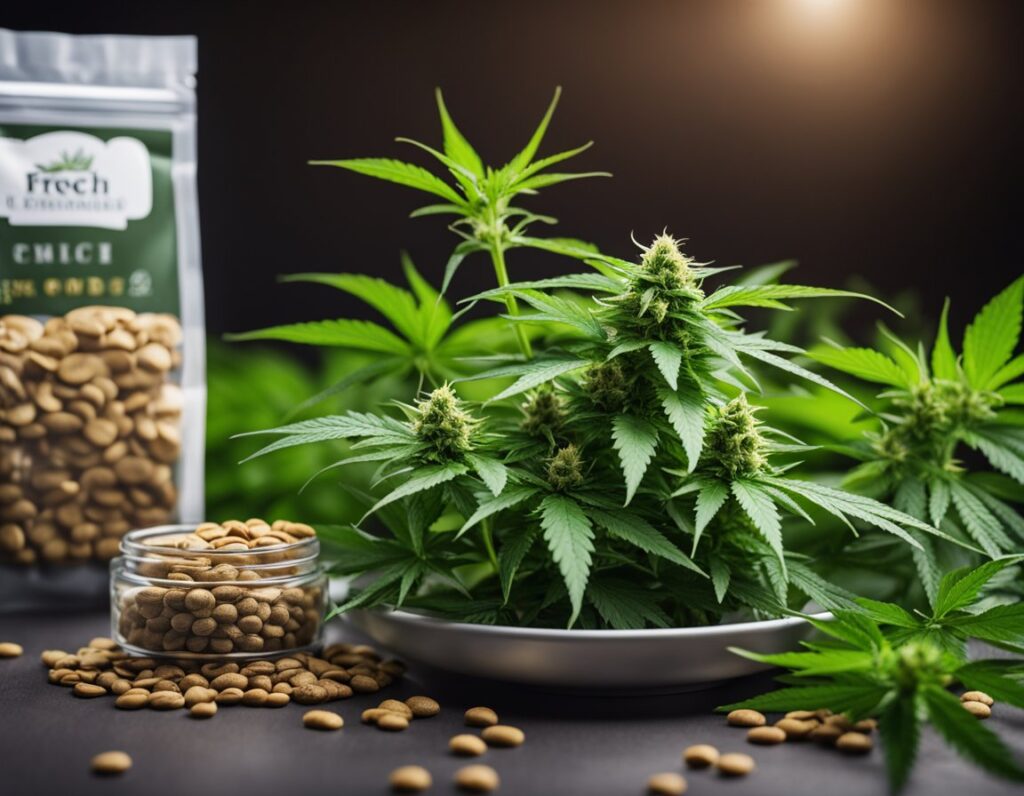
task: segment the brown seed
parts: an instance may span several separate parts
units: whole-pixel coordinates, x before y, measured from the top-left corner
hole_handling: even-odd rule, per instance
[[[812,730],[818,726],[817,721],[803,721],[796,719],[790,719],[784,718],[775,723],[774,728],[782,730],[788,740],[800,740],[806,738]]]
[[[132,767],[132,761],[129,755],[120,751],[109,751],[94,756],[91,761],[91,768],[94,773],[102,775],[117,775],[125,772]]]
[[[376,724],[379,729],[390,731],[403,731],[409,727],[409,720],[399,714],[388,711],[384,711],[376,720]]]
[[[307,684],[294,688],[290,698],[300,704],[318,704],[327,700],[328,696],[326,689],[321,686],[313,684]]]
[[[783,729],[776,726],[762,726],[751,728],[747,734],[747,740],[751,743],[762,745],[772,745],[783,743],[787,738],[787,734]]]
[[[124,710],[133,710],[140,709],[146,706],[150,697],[147,692],[142,691],[138,693],[133,693],[127,692],[118,696],[115,702],[115,707]]]
[[[521,745],[525,739],[525,733],[519,728],[507,725],[495,725],[484,728],[481,733],[481,737],[486,741],[489,746],[504,747],[513,747]]]
[[[748,755],[740,753],[728,753],[720,756],[717,762],[717,767],[720,773],[725,776],[744,776],[752,772],[755,767],[755,763],[752,757]]]
[[[231,706],[239,704],[244,697],[244,693],[240,688],[229,687],[221,691],[216,698],[215,701],[218,705]]]
[[[468,734],[459,734],[451,738],[449,742],[449,750],[454,754],[462,756],[478,756],[486,753],[487,745],[480,737]]]
[[[106,695],[107,691],[102,686],[79,682],[74,685],[73,692],[74,695],[82,698],[93,698]]]
[[[994,700],[987,693],[979,691],[967,691],[960,696],[960,700],[963,702],[973,701],[982,703],[990,707],[994,705]]]
[[[421,766],[410,765],[400,767],[392,771],[389,777],[389,785],[395,792],[417,792],[429,789],[432,784],[431,773]]]
[[[978,701],[965,701],[961,703],[965,710],[966,710],[978,719],[986,719],[990,717],[992,712],[990,707],[982,702]]]
[[[303,723],[305,727],[313,729],[324,730],[336,730],[342,728],[344,723],[343,717],[334,712],[325,710],[309,710],[303,716]]]
[[[822,724],[815,728],[808,734],[808,738],[813,741],[825,745],[834,745],[837,739],[842,735],[844,731],[836,725],[828,724]]]
[[[498,788],[500,783],[499,777],[492,767],[477,764],[464,767],[456,771],[455,782],[460,789],[476,792],[489,792]]]
[[[351,678],[349,685],[354,692],[359,693],[375,693],[380,687],[376,680],[366,675],[359,674]]]
[[[411,709],[412,713],[415,718],[424,718],[436,716],[440,711],[440,706],[437,701],[427,696],[418,695],[410,697],[405,700],[405,704]]]
[[[707,768],[716,764],[719,758],[719,752],[715,747],[705,744],[699,744],[687,747],[683,753],[683,759],[687,766],[697,769]]]
[[[653,775],[648,779],[647,786],[648,792],[660,796],[680,796],[686,792],[687,788],[687,783],[686,779],[677,773],[671,772],[666,772]]]
[[[271,708],[276,708],[283,707],[291,702],[291,698],[288,693],[272,692],[267,696],[266,707]]]
[[[765,716],[761,713],[757,711],[745,709],[739,709],[730,712],[727,716],[727,723],[732,726],[747,727],[764,726],[767,721]]]
[[[870,733],[876,729],[877,729],[877,721],[873,718],[865,718],[853,724],[852,729],[859,732],[866,733]]]
[[[11,642],[0,642],[0,658],[12,658],[21,656],[23,653],[23,647],[17,643]]]
[[[241,702],[244,706],[257,707],[262,706],[266,704],[269,695],[267,691],[263,689],[250,689],[244,692]]]
[[[785,713],[785,718],[790,719],[795,719],[805,721],[810,719],[817,718],[816,711],[800,710],[796,710]]]
[[[863,733],[855,732],[846,732],[836,740],[836,748],[846,753],[853,754],[863,754],[869,752],[872,748],[873,744],[871,738]]]
[[[473,707],[465,711],[464,718],[466,726],[486,727],[498,724],[499,718],[496,712],[490,708],[486,707]]]
[[[209,718],[213,716],[217,713],[218,707],[216,703],[212,702],[200,702],[193,705],[190,709],[190,716],[194,718]]]
[[[224,673],[214,678],[210,683],[210,687],[218,691],[222,691],[228,688],[233,688],[245,690],[248,686],[248,678],[238,673]]]
[[[406,703],[393,699],[389,699],[381,702],[378,708],[382,710],[389,711],[402,715],[408,719],[413,719],[413,714],[411,709]]]
[[[151,694],[148,701],[148,705],[151,709],[160,710],[174,710],[183,708],[185,705],[185,699],[181,694],[171,691],[159,691]]]

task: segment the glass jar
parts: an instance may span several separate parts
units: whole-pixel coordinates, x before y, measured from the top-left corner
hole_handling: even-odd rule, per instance
[[[111,562],[112,637],[127,651],[146,656],[164,656],[182,659],[233,659],[272,656],[317,647],[322,641],[323,620],[328,598],[327,575],[319,560],[319,540],[314,536],[288,544],[253,549],[190,549],[173,546],[194,530],[194,526],[170,525],[130,532],[121,540],[121,555]]]

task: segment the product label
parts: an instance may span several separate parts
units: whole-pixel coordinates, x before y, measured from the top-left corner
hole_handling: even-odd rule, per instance
[[[108,304],[128,307],[138,312],[156,311],[180,314],[174,192],[171,176],[172,134],[165,130],[58,128],[0,123],[0,314],[58,315],[85,304]]]

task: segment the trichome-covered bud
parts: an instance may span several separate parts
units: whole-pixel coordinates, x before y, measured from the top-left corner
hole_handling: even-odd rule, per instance
[[[554,439],[562,429],[565,422],[564,405],[563,399],[551,389],[542,389],[533,394],[522,404],[521,409],[523,416],[520,426],[524,431],[532,436]]]
[[[678,290],[694,286],[695,280],[690,267],[692,260],[683,254],[676,239],[666,233],[656,237],[652,245],[645,250],[641,260],[641,266],[649,279],[670,290]]]
[[[631,385],[618,358],[590,367],[586,372],[583,384],[585,392],[595,407],[605,412],[621,412],[631,397]]]
[[[923,641],[911,641],[897,649],[889,666],[891,674],[901,690],[907,692],[916,691],[920,684],[937,684],[942,687],[947,686],[951,680],[942,651],[932,643]]]
[[[425,399],[417,403],[417,413],[412,424],[413,431],[421,442],[428,446],[424,456],[427,460],[437,462],[447,462],[460,459],[464,454],[472,449],[472,438],[474,430],[479,421],[462,408],[462,403],[448,384],[437,388]]]
[[[767,465],[767,444],[759,429],[760,422],[755,415],[758,408],[750,406],[743,394],[715,410],[712,425],[708,434],[703,457],[712,468],[731,478],[753,476],[763,472]]]
[[[566,491],[581,485],[584,479],[583,470],[583,462],[579,451],[575,445],[570,444],[558,450],[548,463],[547,474],[548,483],[557,491]]]

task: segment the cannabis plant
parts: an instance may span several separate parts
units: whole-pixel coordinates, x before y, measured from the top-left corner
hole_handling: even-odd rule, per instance
[[[1014,355],[1019,343],[1024,302],[1024,277],[1020,277],[990,301],[966,328],[959,355],[952,344],[948,326],[949,302],[944,306],[930,355],[923,345],[910,346],[883,329],[884,350],[821,345],[809,353],[819,362],[864,380],[885,386],[877,400],[878,425],[860,439],[844,440],[841,450],[861,462],[844,482],[847,488],[891,502],[898,508],[982,549],[990,557],[1018,550],[1024,540],[1024,520],[1013,506],[1024,496],[1024,412],[1014,407],[1024,404],[1024,354]],[[934,602],[942,572],[941,553],[932,540],[922,537],[913,556],[928,599]]]
[[[766,711],[816,710],[822,708],[846,714],[851,721],[877,717],[891,786],[897,792],[905,785],[916,759],[922,725],[927,721],[958,753],[995,775],[1024,782],[1024,771],[1000,738],[967,712],[949,689],[957,685],[986,692],[998,702],[1024,708],[1024,663],[1014,659],[966,660],[967,639],[978,639],[1019,653],[1024,652],[1024,606],[1020,602],[983,609],[978,598],[999,574],[1016,567],[1020,555],[991,561],[976,568],[966,568],[948,573],[939,582],[933,611],[928,615],[913,615],[896,604],[859,599],[853,609],[834,611],[834,620],[825,622],[808,618],[829,640],[804,643],[804,651],[766,655],[734,649],[739,655],[792,671],[781,679],[787,687],[720,709],[749,708]]]

